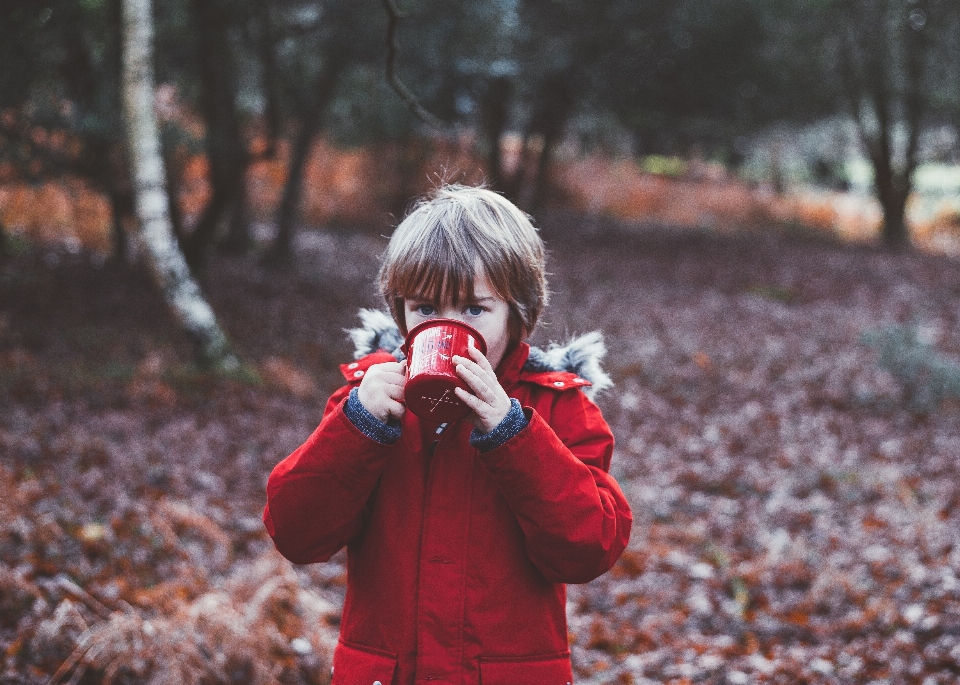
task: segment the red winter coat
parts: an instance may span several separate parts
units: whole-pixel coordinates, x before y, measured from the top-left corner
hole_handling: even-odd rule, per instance
[[[407,412],[399,442],[383,446],[360,432],[343,413],[346,397],[369,366],[394,359],[380,351],[342,368],[349,383],[331,396],[321,423],[307,441],[274,469],[268,481],[264,522],[279,551],[294,563],[324,562],[346,544],[348,552],[348,584],[332,685],[411,685],[422,682],[467,685],[564,685],[572,682],[565,611],[565,583],[586,583],[610,569],[627,544],[633,518],[619,486],[608,473],[614,439],[598,408],[577,388],[589,384],[571,373],[521,371],[530,349],[523,342],[501,362],[498,375],[508,394],[521,402],[530,424],[501,446],[482,454],[468,445],[472,425],[463,420],[447,428],[430,457],[436,427]]]

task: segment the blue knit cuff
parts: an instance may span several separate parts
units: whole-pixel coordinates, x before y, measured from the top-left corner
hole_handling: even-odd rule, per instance
[[[502,445],[523,430],[527,426],[528,421],[518,400],[511,397],[511,408],[501,422],[491,431],[485,434],[479,434],[475,428],[470,434],[470,445],[482,452],[488,452]]]
[[[344,407],[344,412],[347,417],[354,425],[359,430],[368,437],[382,444],[392,444],[398,441],[401,436],[401,426],[382,422],[365,408],[358,397],[358,388],[353,388],[350,393]]]

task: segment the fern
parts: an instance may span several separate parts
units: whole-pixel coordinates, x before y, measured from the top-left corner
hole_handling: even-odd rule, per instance
[[[891,326],[864,334],[863,340],[879,352],[879,364],[886,369],[900,382],[909,408],[914,411],[925,413],[935,410],[946,399],[960,399],[960,362],[938,353],[934,347],[919,338],[916,325],[906,326]]]

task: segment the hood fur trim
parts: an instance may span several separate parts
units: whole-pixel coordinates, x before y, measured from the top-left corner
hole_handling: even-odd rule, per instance
[[[400,349],[404,342],[396,323],[388,313],[378,310],[364,308],[359,310],[359,316],[362,324],[360,328],[349,329],[345,330],[354,344],[354,358],[359,359],[378,350],[385,350],[391,353],[399,360],[405,358]]]
[[[595,395],[613,386],[612,378],[601,368],[601,362],[607,351],[602,334],[598,331],[593,331],[571,339],[565,344],[551,343],[546,350],[531,345],[528,358],[522,370],[530,372],[553,371],[564,371],[572,373],[590,382],[592,386],[582,388],[591,400]]]
[[[552,343],[545,350],[532,346],[522,371],[535,373],[539,372],[562,371],[572,373],[590,382],[593,386],[582,388],[590,398],[613,386],[611,378],[601,367],[601,362],[607,351],[600,331],[594,331],[574,338],[563,345]],[[401,348],[404,341],[395,322],[389,314],[380,310],[361,309],[359,313],[362,327],[346,330],[355,347],[354,358],[359,359],[378,350],[386,350],[399,360],[404,358]]]

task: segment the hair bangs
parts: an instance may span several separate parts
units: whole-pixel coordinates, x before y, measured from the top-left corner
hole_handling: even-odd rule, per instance
[[[406,333],[403,299],[421,299],[430,304],[441,305],[448,302],[456,306],[475,298],[475,278],[485,276],[499,296],[508,302],[511,310],[510,329],[512,338],[518,340],[532,331],[548,298],[542,241],[527,216],[505,198],[484,188],[451,185],[438,188],[432,197],[423,199],[397,227],[382,258],[379,276],[379,289],[400,329]]]
[[[421,298],[432,303],[451,302],[455,305],[474,298],[475,269],[480,254],[467,232],[438,223],[433,230],[425,233],[419,243],[409,245],[407,250],[398,257],[390,269],[388,290],[396,297]]]

